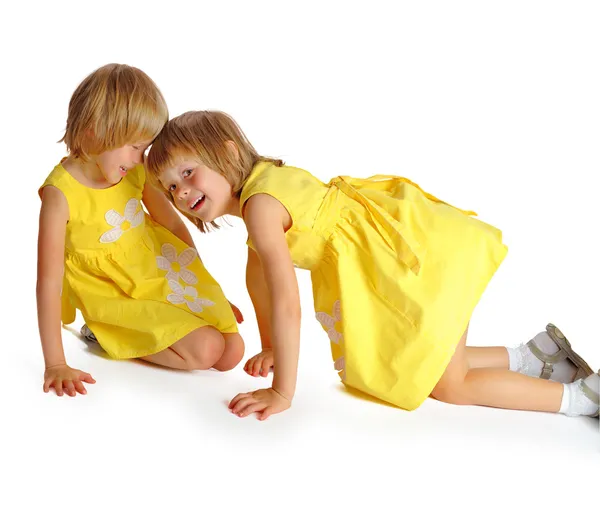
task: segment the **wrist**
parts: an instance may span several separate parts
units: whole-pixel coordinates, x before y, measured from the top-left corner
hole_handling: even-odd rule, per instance
[[[46,363],[45,368],[45,370],[49,370],[49,369],[61,366],[67,366],[66,362],[57,362],[55,363]]]
[[[291,402],[294,396],[295,392],[294,388],[290,386],[286,386],[282,385],[274,378],[272,386],[273,390],[282,397]]]
[[[283,392],[275,387],[272,387],[273,392],[274,391],[280,396],[286,400],[290,403],[292,402],[293,396],[293,392],[291,395],[287,393],[284,390]]]

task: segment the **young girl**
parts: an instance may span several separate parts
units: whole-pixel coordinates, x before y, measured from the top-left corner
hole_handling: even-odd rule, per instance
[[[124,65],[111,64],[97,69],[80,84],[71,98],[64,141],[70,153],[52,171],[40,189],[41,207],[39,235],[37,297],[39,326],[45,362],[44,392],[53,387],[57,394],[87,394],[82,382],[95,383],[90,374],[69,367],[66,362],[61,339],[61,318],[65,325],[74,321],[76,307],[80,310],[93,336],[113,359],[137,358],[176,369],[231,369],[242,359],[244,351],[243,341],[237,331],[236,318],[220,287],[203,266],[188,230],[162,193],[146,182],[142,155],[169,118],[167,108],[162,95],[152,80],[140,70]],[[141,208],[142,201],[150,215]]]
[[[228,407],[242,418],[256,411],[261,419],[290,407],[295,392],[300,329],[299,294],[293,266],[311,270],[316,316],[330,338],[334,365],[345,384],[407,410],[417,409],[428,396],[449,403],[564,413],[568,415],[598,415],[598,375],[575,353],[561,332],[551,324],[529,342],[515,349],[465,347],[470,314],[507,252],[499,230],[425,192],[414,183],[402,177],[374,176],[365,180],[338,176],[326,184],[302,169],[284,165],[281,161],[259,156],[232,118],[220,112],[189,112],[169,121],[152,146],[148,158],[148,169],[177,207],[203,231],[217,218],[227,214],[242,217],[249,231],[247,286],[256,311],[263,351],[247,362],[245,369],[250,375],[266,374],[274,364],[273,388],[237,395]]]

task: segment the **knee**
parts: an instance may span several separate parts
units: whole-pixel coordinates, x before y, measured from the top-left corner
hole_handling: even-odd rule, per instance
[[[245,346],[242,337],[237,333],[234,333],[225,335],[225,345],[222,357],[214,364],[214,368],[220,371],[226,371],[231,370],[237,366],[243,359],[245,351]]]
[[[439,382],[433,390],[430,396],[435,399],[442,402],[455,405],[468,405],[471,404],[462,387],[462,383],[456,382]]]
[[[211,368],[222,356],[225,348],[225,344],[223,336],[217,329],[208,326],[194,331],[193,341],[188,350],[188,357],[185,358],[189,370],[205,370]]]

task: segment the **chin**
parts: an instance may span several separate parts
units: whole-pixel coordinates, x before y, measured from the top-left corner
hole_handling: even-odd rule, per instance
[[[214,220],[214,218],[210,216],[205,215],[199,216],[201,215],[193,215],[197,218],[203,222],[208,223],[209,223]]]
[[[199,215],[190,210],[186,210],[185,212],[188,216],[204,221],[204,218],[203,218]]]
[[[111,184],[115,184],[120,182],[124,177],[124,176],[119,173],[114,173],[116,174],[112,175],[108,178],[106,178]]]

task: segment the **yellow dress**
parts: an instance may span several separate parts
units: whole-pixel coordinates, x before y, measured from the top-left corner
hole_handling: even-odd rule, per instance
[[[105,189],[92,189],[81,184],[59,163],[48,176],[40,190],[49,184],[57,188],[66,196],[70,215],[66,230],[65,247],[65,269],[62,294],[62,321],[66,324],[73,323],[77,307],[102,348],[113,358],[122,359],[146,356],[167,348],[193,330],[208,325],[215,327],[224,333],[237,332],[237,324],[232,310],[219,285],[207,271],[195,250],[153,220],[141,207],[142,193],[145,182],[145,169],[140,164],[117,184]]]
[[[334,366],[344,384],[407,410],[415,410],[428,397],[445,370],[483,292],[507,253],[500,230],[473,217],[474,212],[460,210],[423,191],[420,187],[406,178],[379,175],[364,179],[338,176],[326,184],[302,169],[289,166],[278,167],[268,162],[258,162],[241,192],[241,207],[253,194],[266,193],[279,200],[291,215],[294,225],[285,233],[295,267],[311,270],[316,317],[329,336]]]

